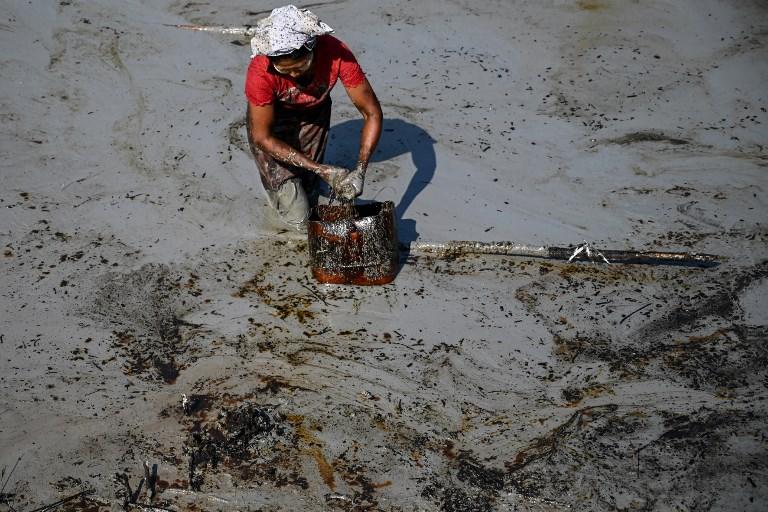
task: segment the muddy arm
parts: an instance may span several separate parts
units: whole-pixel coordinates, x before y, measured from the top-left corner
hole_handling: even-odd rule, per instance
[[[339,173],[338,168],[331,166],[320,164],[309,158],[305,154],[272,135],[272,128],[274,121],[274,109],[273,105],[257,106],[249,101],[247,112],[248,136],[251,147],[256,148],[268,154],[277,160],[286,164],[308,170],[317,174],[326,181],[332,182]]]
[[[377,145],[381,133],[382,127],[383,116],[380,104],[369,82],[365,79],[361,84],[353,88],[347,89],[347,92],[352,102],[363,117],[364,121],[361,133],[360,147],[357,166],[359,168],[366,169],[369,161]]]

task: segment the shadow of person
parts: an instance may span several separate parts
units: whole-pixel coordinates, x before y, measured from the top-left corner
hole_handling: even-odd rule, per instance
[[[422,128],[401,119],[384,119],[383,130],[377,149],[371,159],[371,164],[388,160],[409,152],[416,169],[400,201],[395,208],[399,243],[408,246],[418,238],[415,219],[405,219],[403,216],[415,199],[431,181],[436,169],[436,156],[434,148],[434,139]],[[328,163],[350,166],[357,160],[361,128],[363,123],[361,119],[345,121],[331,127],[325,160]]]

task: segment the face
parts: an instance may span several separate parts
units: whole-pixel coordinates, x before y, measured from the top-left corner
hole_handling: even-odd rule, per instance
[[[297,59],[280,59],[272,63],[272,66],[278,73],[289,76],[295,79],[300,77],[309,71],[312,65],[314,53],[310,51],[310,53]]]

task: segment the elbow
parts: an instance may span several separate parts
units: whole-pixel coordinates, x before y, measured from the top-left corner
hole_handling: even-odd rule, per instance
[[[254,147],[261,151],[267,151],[270,146],[269,141],[269,137],[266,136],[254,137],[253,143]]]
[[[270,138],[268,134],[258,133],[254,133],[254,131],[248,130],[248,137],[249,141],[252,151],[258,150],[261,151],[267,151],[270,146]]]

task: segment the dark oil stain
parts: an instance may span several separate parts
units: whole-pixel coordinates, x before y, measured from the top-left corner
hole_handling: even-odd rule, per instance
[[[334,467],[336,471],[347,485],[353,489],[354,493],[352,497],[356,507],[350,509],[356,511],[379,510],[376,495],[376,490],[391,485],[391,481],[386,481],[382,483],[375,483],[366,475],[366,467],[358,461],[347,460],[345,456],[341,456],[334,461]]]
[[[187,405],[184,411],[185,415],[190,415],[203,416],[211,410],[214,402],[214,398],[212,395],[204,394],[192,394],[187,397]]]
[[[180,374],[179,369],[175,364],[175,363],[172,359],[167,361],[154,360],[154,366],[155,367],[166,384],[174,384]]]
[[[491,491],[498,491],[502,490],[505,484],[505,473],[502,469],[488,468],[479,463],[469,452],[462,452],[458,459],[458,467],[457,478],[461,481],[476,488]]]
[[[563,389],[562,394],[567,403],[567,406],[572,407],[576,406],[583,400],[587,398],[596,398],[605,394],[613,394],[613,392],[608,385],[596,383],[582,388],[572,387]]]
[[[269,262],[265,262],[261,270],[249,280],[242,284],[238,290],[232,294],[235,298],[245,298],[252,294],[258,296],[264,304],[273,308],[277,317],[283,320],[293,316],[303,325],[315,318],[316,313],[307,308],[314,304],[316,298],[311,294],[283,293],[273,284],[266,281],[267,274],[272,270],[272,266]]]

